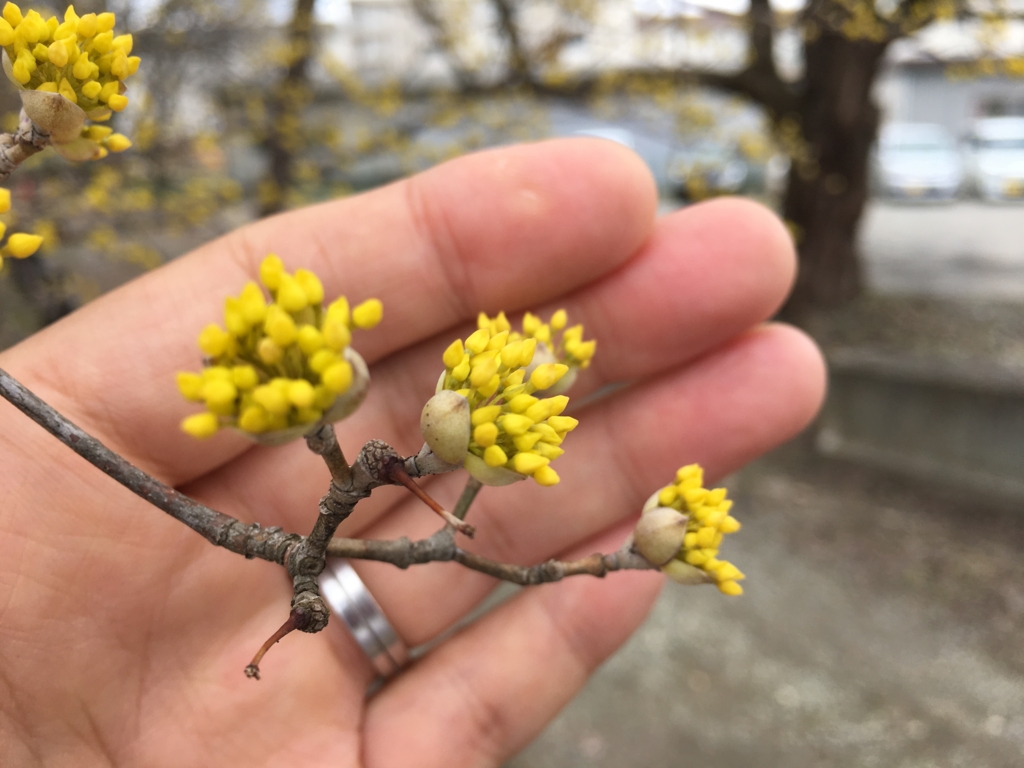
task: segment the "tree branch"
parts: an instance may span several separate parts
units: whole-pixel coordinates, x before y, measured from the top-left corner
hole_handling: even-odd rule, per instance
[[[0,368],[0,395],[86,460],[139,496],[186,525],[214,544],[249,558],[257,558],[283,564],[290,548],[302,538],[276,527],[263,529],[258,523],[246,525],[235,518],[209,508],[170,487],[136,467],[58,413]]]
[[[387,562],[404,569],[412,565],[434,562],[455,561],[466,567],[502,580],[522,585],[533,585],[558,581],[568,576],[587,575],[602,577],[610,572],[621,570],[651,570],[657,567],[633,550],[630,542],[617,552],[610,554],[596,554],[574,561],[551,560],[534,566],[522,566],[502,563],[465,550],[455,545],[454,534],[450,528],[445,527],[426,539],[412,541],[406,538],[391,541],[336,538],[327,547],[327,556]]]
[[[23,109],[19,116],[19,128],[15,134],[4,133],[0,135],[0,182],[5,181],[21,163],[30,157],[46,148],[50,142],[49,134],[42,132],[28,117]]]

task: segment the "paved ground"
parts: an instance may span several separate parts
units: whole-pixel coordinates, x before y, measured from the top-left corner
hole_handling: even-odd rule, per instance
[[[538,741],[508,764],[508,768],[574,768],[588,766],[697,766],[704,768],[948,768],[1009,768],[1024,764],[1024,517],[1015,510],[986,508],[974,499],[934,495],[835,464],[809,463],[798,455],[759,463],[732,480],[745,526],[728,555],[748,573],[747,595],[731,600],[705,588],[668,588],[646,626],[602,671]]]
[[[903,205],[875,201],[869,205],[861,235],[869,285],[875,292],[1011,299],[1024,299],[1024,204],[987,204],[973,201],[944,205]]]

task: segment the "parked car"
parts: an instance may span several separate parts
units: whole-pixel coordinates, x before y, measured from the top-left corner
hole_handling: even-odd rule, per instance
[[[875,155],[875,175],[877,187],[883,196],[903,200],[951,201],[958,196],[964,181],[963,160],[953,136],[941,125],[926,123],[890,123],[881,129]]]
[[[735,145],[718,143],[710,140],[702,140],[674,151],[668,159],[666,177],[671,192],[680,198],[693,201],[724,194],[733,194],[742,191],[750,173],[748,164]]]
[[[983,199],[996,201],[1024,199],[1024,117],[999,117],[976,120],[969,135],[967,154],[973,185]]]

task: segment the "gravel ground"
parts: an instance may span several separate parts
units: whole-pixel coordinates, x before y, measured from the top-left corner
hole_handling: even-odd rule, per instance
[[[1020,510],[983,506],[972,497],[952,497],[809,456],[790,447],[730,478],[744,530],[730,540],[729,557],[748,573],[745,596],[730,600],[709,589],[668,587],[646,625],[533,745],[508,764],[508,768],[698,765],[707,768],[782,766],[789,768],[937,767],[1008,768],[1024,764],[1024,533]]]

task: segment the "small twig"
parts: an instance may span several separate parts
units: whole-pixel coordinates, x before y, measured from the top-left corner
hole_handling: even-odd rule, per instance
[[[412,565],[430,562],[455,561],[469,568],[503,580],[522,585],[531,585],[558,581],[568,576],[587,575],[601,577],[610,572],[624,570],[651,570],[657,567],[631,549],[629,543],[613,554],[596,554],[574,561],[561,561],[553,560],[534,566],[521,566],[502,563],[464,550],[456,546],[450,528],[446,527],[426,539],[414,541],[404,538],[396,540],[373,540],[334,538],[327,548],[327,556],[387,562],[403,569]]]
[[[328,423],[322,425],[314,432],[306,437],[307,445],[311,451],[323,458],[331,474],[334,483],[340,486],[348,485],[351,481],[351,470],[338,443],[333,425]]]
[[[477,495],[484,485],[475,478],[471,476],[467,480],[466,485],[452,512],[453,516],[463,521]]]
[[[475,528],[446,510],[436,501],[431,497],[410,477],[401,464],[394,462],[388,467],[388,475],[395,482],[404,486],[432,510],[440,516],[449,525],[471,539],[475,533]]]
[[[293,609],[285,623],[268,638],[244,670],[245,675],[250,678],[260,680],[259,663],[270,648],[288,634],[298,629],[302,629],[302,625],[306,619],[303,613]]]
[[[20,164],[49,145],[49,135],[41,131],[28,117],[23,109],[19,116],[19,128],[15,134],[4,133],[0,135],[0,182],[5,181],[17,168]]]

